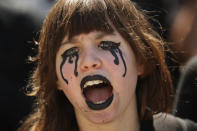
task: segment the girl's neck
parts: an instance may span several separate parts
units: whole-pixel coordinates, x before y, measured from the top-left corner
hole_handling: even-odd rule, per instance
[[[76,112],[77,120],[79,127],[80,131],[140,131],[140,125],[137,111],[137,107],[135,106],[128,106],[116,119],[110,122],[103,124],[97,124],[93,123],[85,118],[81,116],[77,116],[77,114]],[[135,104],[133,105],[136,105],[136,103],[134,102]]]

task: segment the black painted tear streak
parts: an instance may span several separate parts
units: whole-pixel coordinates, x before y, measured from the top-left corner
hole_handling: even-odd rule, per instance
[[[114,64],[119,65],[119,60],[117,54],[118,52],[123,62],[125,70],[124,74],[121,76],[125,77],[127,70],[126,62],[125,61],[123,57],[122,52],[119,47],[120,45],[120,43],[116,43],[111,41],[102,41],[99,46],[101,48],[105,50],[109,50],[114,57],[115,57],[114,62]]]
[[[73,47],[67,50],[61,55],[63,60],[62,61],[60,65],[60,69],[61,75],[64,81],[68,84],[68,80],[65,78],[64,77],[62,71],[63,66],[67,60],[68,58],[68,62],[71,64],[73,64],[73,58],[76,57],[75,62],[74,75],[77,76],[78,76],[77,68],[79,56],[78,54],[78,50],[77,47]]]

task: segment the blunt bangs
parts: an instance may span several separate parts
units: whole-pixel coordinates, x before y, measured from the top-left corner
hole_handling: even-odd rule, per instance
[[[108,18],[107,20],[107,9],[104,3],[99,0],[86,0],[86,2],[83,1],[85,0],[74,0],[71,2],[68,0],[69,4],[64,4],[68,7],[64,7],[63,14],[68,14],[66,15],[62,15],[64,16],[62,21],[64,25],[65,33],[66,36],[67,34],[69,39],[79,34],[84,33],[88,33],[92,31],[99,31],[108,33],[112,33],[114,31],[110,24],[109,25],[110,22]],[[68,9],[69,8],[70,8],[72,9]]]

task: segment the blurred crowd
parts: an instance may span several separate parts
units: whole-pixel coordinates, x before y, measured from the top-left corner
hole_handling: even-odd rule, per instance
[[[50,8],[55,2],[55,0],[34,0],[30,1],[24,0],[0,0],[0,41],[1,45],[0,52],[0,62],[1,60],[0,69],[1,69],[0,76],[1,90],[0,94],[1,110],[0,114],[1,120],[0,131],[10,131],[15,130],[19,126],[20,122],[31,110],[32,105],[31,104],[34,98],[25,96],[25,86],[27,85],[28,77],[35,64],[28,61],[28,56],[35,56],[37,51],[33,41],[38,39],[40,27],[41,27],[43,19]],[[158,33],[163,37],[170,49],[169,53],[166,54],[166,60],[172,75],[175,92],[172,114],[184,118],[197,122],[197,105],[195,101],[197,98],[197,44],[197,0],[134,0],[145,13],[146,13]]]

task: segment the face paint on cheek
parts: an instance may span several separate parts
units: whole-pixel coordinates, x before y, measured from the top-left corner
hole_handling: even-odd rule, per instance
[[[79,54],[78,56],[78,51],[77,47],[73,47],[67,50],[61,55],[63,60],[62,61],[60,65],[60,72],[62,77],[64,81],[68,84],[68,80],[65,78],[64,77],[62,70],[64,63],[65,65],[67,58],[70,65],[71,64],[73,63],[73,58],[76,57],[75,62],[74,75],[77,76],[78,76],[77,68],[78,64]]]
[[[117,54],[118,52],[120,56],[124,65],[125,71],[123,75],[121,76],[125,77],[127,70],[126,62],[125,61],[123,57],[122,52],[119,47],[120,45],[120,43],[116,43],[111,41],[102,41],[99,46],[101,48],[105,50],[109,50],[114,57],[115,57],[114,62],[114,64],[119,65],[119,60]]]

